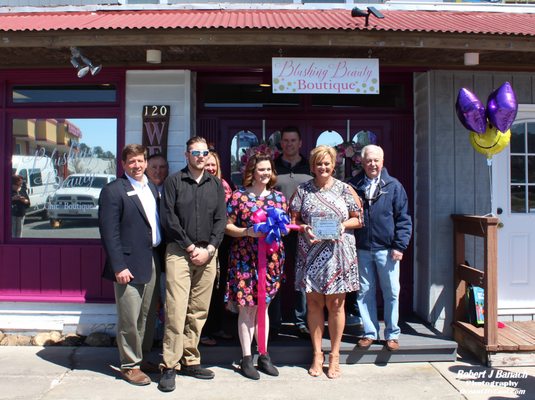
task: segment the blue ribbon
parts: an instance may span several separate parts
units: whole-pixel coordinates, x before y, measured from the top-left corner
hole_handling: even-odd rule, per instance
[[[266,235],[265,240],[266,244],[270,244],[274,241],[280,242],[283,234],[286,235],[288,232],[286,226],[290,221],[288,215],[282,209],[273,207],[267,207],[266,210],[266,221],[260,223],[254,224],[254,232],[261,232]]]

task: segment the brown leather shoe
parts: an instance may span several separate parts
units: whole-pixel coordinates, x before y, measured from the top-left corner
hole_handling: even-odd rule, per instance
[[[139,386],[149,385],[151,382],[150,378],[143,372],[139,369],[121,369],[121,375],[128,383]]]
[[[360,339],[359,339],[357,344],[359,348],[363,348],[366,349],[370,347],[373,344],[374,340],[370,338],[365,337]]]
[[[399,350],[399,343],[397,339],[386,340],[386,346],[389,351],[395,351]]]

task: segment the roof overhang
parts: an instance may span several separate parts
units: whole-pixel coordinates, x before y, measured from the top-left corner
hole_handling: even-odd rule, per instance
[[[480,69],[532,69],[535,64],[535,14],[438,11],[411,11],[383,10],[384,19],[370,18],[370,26],[365,26],[363,18],[352,18],[350,10],[162,10],[24,13],[0,14],[0,48],[4,56],[0,60],[0,67],[67,66],[70,46],[82,47],[86,55],[108,66],[146,66],[145,51],[150,48],[162,49],[163,66],[190,67],[208,65],[233,66],[268,66],[273,58],[281,54],[291,57],[378,57],[382,66],[411,66],[425,68],[449,68],[462,67],[464,52],[480,52]]]

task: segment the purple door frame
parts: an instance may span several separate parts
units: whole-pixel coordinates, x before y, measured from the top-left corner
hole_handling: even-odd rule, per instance
[[[197,135],[207,136],[214,144],[221,158],[223,177],[230,178],[230,147],[233,135],[241,130],[252,130],[261,140],[263,125],[266,129],[266,135],[287,125],[298,126],[301,131],[303,142],[302,152],[306,157],[310,150],[315,147],[318,135],[328,128],[340,132],[345,141],[346,123],[350,119],[351,135],[362,129],[380,132],[377,143],[385,149],[385,167],[403,183],[409,197],[409,204],[413,204],[413,196],[414,152],[413,148],[414,138],[412,99],[412,74],[405,71],[391,71],[381,77],[381,81],[395,81],[404,84],[407,108],[403,110],[391,110],[367,108],[348,109],[338,108],[323,109],[311,106],[310,96],[304,95],[299,108],[284,109],[226,108],[208,109],[203,107],[203,99],[198,96],[197,113]],[[413,257],[411,244],[403,260],[401,279],[400,307],[403,314],[412,312],[413,290]],[[201,87],[207,82],[224,82],[224,77],[208,75],[198,80]],[[230,77],[227,82],[242,83],[250,83],[252,78]],[[291,298],[291,284],[287,284],[283,288],[283,297]],[[259,83],[264,77],[259,77]]]
[[[113,287],[110,282],[103,281],[101,275],[104,259],[104,253],[99,239],[13,239],[7,230],[9,214],[6,203],[9,195],[11,167],[12,139],[12,120],[18,118],[75,117],[79,118],[100,117],[117,118],[117,154],[124,145],[125,69],[106,68],[97,76],[87,76],[82,80],[78,79],[72,69],[58,70],[27,70],[3,71],[0,81],[0,126],[3,132],[2,161],[0,168],[0,183],[4,190],[0,199],[0,226],[4,227],[0,232],[0,301],[61,302],[109,302],[114,300]],[[11,88],[16,85],[83,85],[86,84],[114,84],[117,90],[117,100],[113,103],[60,103],[14,104],[11,100]]]

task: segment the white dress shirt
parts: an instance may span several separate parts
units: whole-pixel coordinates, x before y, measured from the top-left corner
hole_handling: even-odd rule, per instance
[[[380,176],[372,179],[371,179],[366,176],[365,177],[365,183],[366,181],[365,187],[365,191],[366,199],[368,200],[373,199],[378,196],[377,195],[376,190],[377,192]]]
[[[144,174],[142,182],[140,182],[126,175],[133,187],[140,200],[150,224],[152,232],[152,243],[154,248],[159,245],[161,241],[161,235],[159,223],[159,216],[156,203],[156,200],[148,184],[148,179]]]

